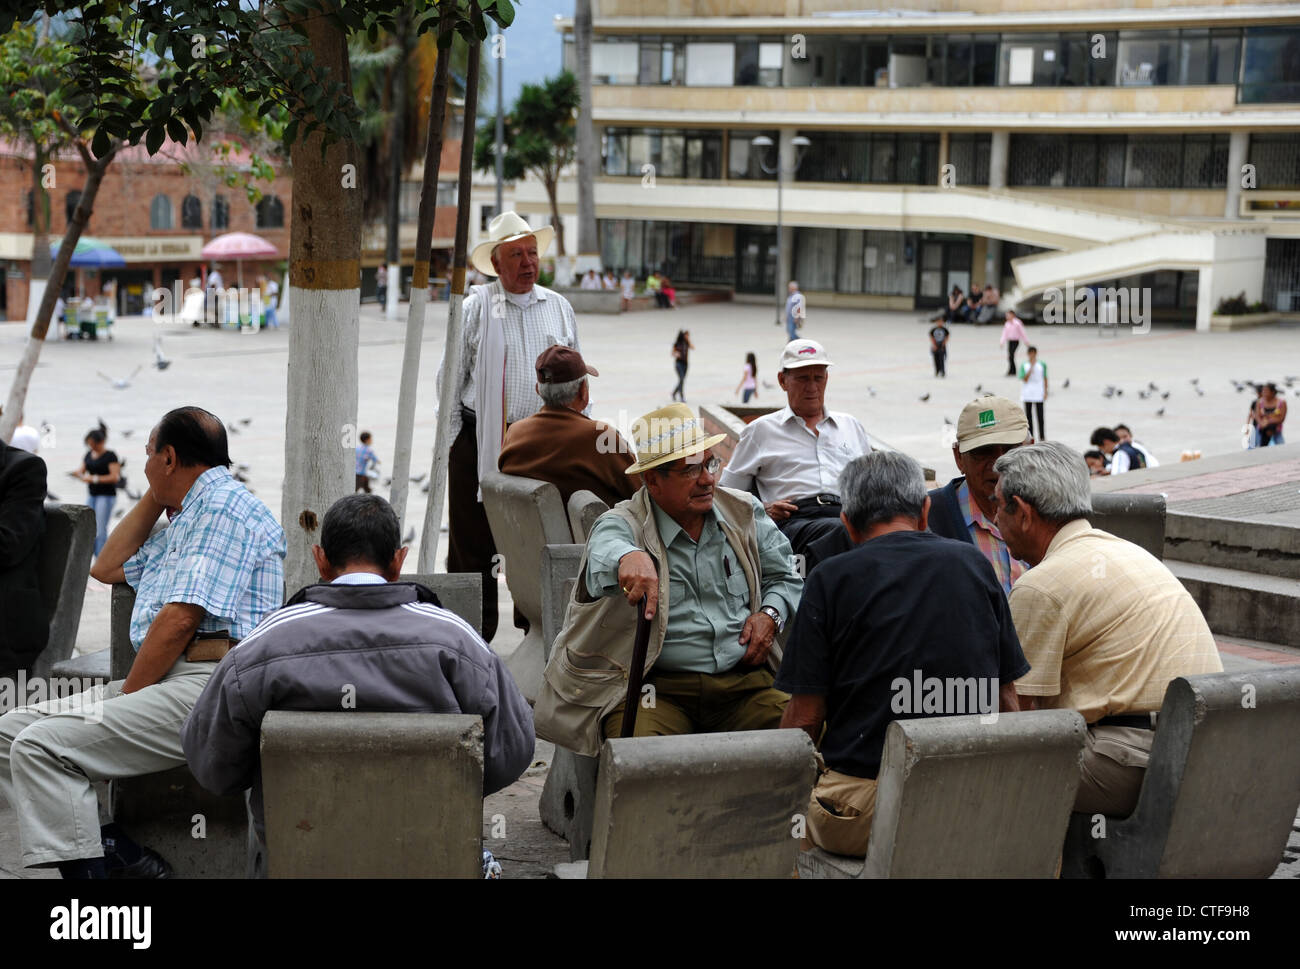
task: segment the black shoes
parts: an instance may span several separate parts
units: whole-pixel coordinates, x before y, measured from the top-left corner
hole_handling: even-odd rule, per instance
[[[173,871],[170,865],[159,855],[151,849],[142,847],[140,858],[131,864],[109,868],[109,879],[164,879],[173,877]]]

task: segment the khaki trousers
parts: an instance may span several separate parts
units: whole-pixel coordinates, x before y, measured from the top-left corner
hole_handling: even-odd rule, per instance
[[[216,666],[215,662],[189,663],[182,656],[160,682],[130,694],[121,694],[122,681],[115,681],[74,696],[21,707],[0,717],[0,793],[17,814],[23,864],[28,867],[43,866],[62,861],[102,857],[99,806],[93,783],[157,772],[186,764],[179,732]]]
[[[774,677],[768,669],[712,674],[667,672],[657,674],[652,671],[644,682],[653,686],[653,705],[648,707],[645,691],[639,711],[634,732],[635,737],[681,735],[697,733],[778,728],[790,696],[773,688]],[[621,703],[602,720],[602,738],[620,737],[625,703]]]
[[[1155,735],[1154,731],[1122,726],[1094,725],[1087,729],[1081,765],[1081,778],[1073,811],[1117,817],[1128,817],[1136,807]]]
[[[868,778],[862,778],[827,769],[823,769],[812,792],[807,817],[807,834],[801,845],[805,850],[813,845],[836,854],[865,858],[869,843],[876,797],[877,780]]]

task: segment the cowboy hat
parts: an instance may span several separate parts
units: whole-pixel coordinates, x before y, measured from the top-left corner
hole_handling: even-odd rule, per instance
[[[537,243],[539,256],[546,253],[554,237],[554,227],[544,226],[534,230],[515,212],[509,211],[494,217],[489,224],[487,239],[475,246],[470,256],[470,264],[479,271],[489,276],[498,276],[497,270],[491,263],[491,253],[500,245],[530,236],[535,236]]]
[[[707,450],[724,439],[726,434],[706,435],[701,421],[686,404],[673,404],[644,415],[633,424],[632,430],[638,460],[624,472],[634,474]]]

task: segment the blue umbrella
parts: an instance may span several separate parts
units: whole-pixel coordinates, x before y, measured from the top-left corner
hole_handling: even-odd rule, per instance
[[[76,245],[70,263],[72,268],[124,268],[126,264],[125,260],[119,252],[106,244],[90,237],[81,237]],[[56,242],[50,245],[52,259],[57,257],[60,243]]]

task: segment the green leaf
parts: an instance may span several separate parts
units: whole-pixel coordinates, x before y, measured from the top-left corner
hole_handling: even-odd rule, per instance
[[[149,129],[145,141],[147,151],[151,156],[156,154],[161,147],[165,139],[166,132],[162,126],[159,126]]]
[[[96,131],[92,140],[91,149],[96,158],[102,158],[109,150],[111,146],[111,140],[107,131],[102,126]]]
[[[497,0],[494,10],[494,17],[503,28],[507,28],[513,23],[516,13],[512,4],[507,0]]]
[[[175,118],[169,118],[166,123],[166,129],[172,140],[178,142],[183,145],[187,143],[188,138],[188,134],[182,122]]]

